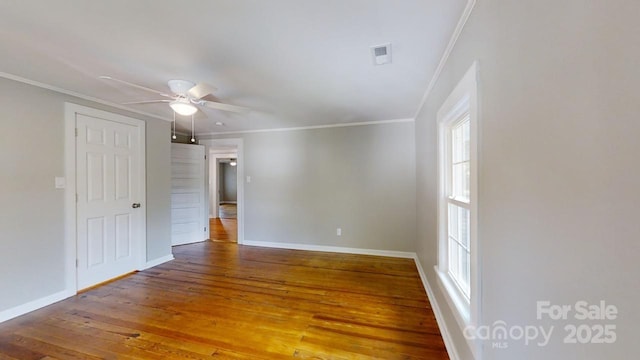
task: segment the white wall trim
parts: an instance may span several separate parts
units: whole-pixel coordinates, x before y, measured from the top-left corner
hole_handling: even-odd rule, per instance
[[[65,204],[64,203],[65,215],[65,285],[66,291],[75,293],[77,291],[76,254],[76,222],[77,218],[76,209],[76,139],[75,135],[76,123],[76,114],[74,110],[69,107],[74,104],[65,103],[64,147],[65,149],[65,174],[66,186],[64,194]]]
[[[6,310],[0,311],[0,323],[17,317],[36,310],[60,301],[68,298],[75,295],[75,291],[65,290],[58,292],[29,302]]]
[[[456,348],[443,316],[442,312],[431,287],[417,255],[413,257],[423,285],[427,293],[430,304],[433,311],[442,337],[447,351],[451,360],[459,360],[460,358],[459,354]]]
[[[149,261],[147,261],[145,265],[139,270],[142,271],[157,266],[175,259],[173,255],[171,254],[170,254],[163,257]]]
[[[263,247],[274,248],[299,250],[316,251],[354,254],[380,256],[415,259],[416,254],[412,252],[406,252],[387,250],[381,250],[345,247],[307,244],[276,242],[269,242],[245,240],[243,245]]]
[[[30,85],[49,90],[71,96],[104,105],[137,114],[146,116],[165,121],[172,121],[172,119],[134,109],[115,103],[90,96],[55,86],[40,82],[3,72],[0,72],[0,77]],[[97,77],[96,80],[100,80]]]
[[[446,48],[443,54],[431,80],[429,83],[415,114],[414,118],[417,118],[439,78],[457,41],[469,18],[476,3],[476,0],[468,0],[466,5]]]
[[[198,137],[201,138],[204,136],[211,136],[233,134],[261,133],[268,132],[296,131],[303,130],[334,128],[344,127],[361,126],[396,123],[415,122],[415,118],[406,118],[402,119],[397,119],[374,121],[361,122],[341,123],[323,125],[298,127],[280,128],[266,129],[248,130],[236,131],[218,132],[214,132],[199,134]]]

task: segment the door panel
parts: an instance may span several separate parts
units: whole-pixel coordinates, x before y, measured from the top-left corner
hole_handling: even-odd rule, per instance
[[[77,251],[78,267],[77,271],[78,289],[82,289],[138,269],[143,254],[139,250],[144,242],[142,227],[144,220],[144,210],[140,208],[133,208],[131,204],[141,202],[144,195],[141,190],[141,185],[144,180],[144,171],[141,165],[143,126],[132,119],[131,123],[108,120],[77,113],[76,118],[77,135],[76,142],[77,226]]]
[[[116,200],[123,200],[131,198],[130,189],[131,176],[130,173],[130,159],[128,156],[120,155],[115,155],[115,182],[116,180],[115,196]]]
[[[172,144],[172,219],[172,245],[178,245],[202,241],[208,238],[207,224],[205,222],[205,178],[204,145]]]
[[[116,255],[116,259],[119,260],[130,256],[132,247],[131,240],[130,214],[120,214],[115,216],[115,235]]]
[[[88,260],[88,267],[91,268],[105,263],[105,217],[98,217],[96,218],[87,218],[87,235],[86,233],[88,249],[87,250]]]

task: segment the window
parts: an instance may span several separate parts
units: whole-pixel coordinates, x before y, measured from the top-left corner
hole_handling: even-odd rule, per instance
[[[448,147],[447,151],[451,154],[446,165],[446,176],[448,180],[445,185],[445,200],[447,204],[447,249],[448,253],[447,272],[468,300],[470,296],[470,174],[470,117],[467,111],[460,120],[447,127]]]
[[[477,65],[474,63],[443,104],[438,113],[438,125],[439,129],[438,146],[439,179],[438,218],[439,253],[437,271],[440,285],[461,329],[478,323],[479,297],[479,266],[478,262],[477,215],[477,132],[478,122],[477,99]],[[470,343],[472,350],[477,352],[477,344]]]

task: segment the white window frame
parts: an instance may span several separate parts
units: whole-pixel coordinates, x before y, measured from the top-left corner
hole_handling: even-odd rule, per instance
[[[481,298],[478,227],[478,127],[479,121],[477,80],[478,74],[478,64],[474,62],[449,96],[444,102],[437,114],[438,132],[438,264],[435,268],[438,275],[438,282],[453,313],[462,332],[469,326],[478,326]],[[470,122],[470,192],[469,204],[463,204],[470,210],[470,297],[466,296],[453,278],[448,272],[448,216],[448,204],[455,204],[460,202],[448,197],[448,185],[450,181],[451,153],[451,143],[450,134],[452,127],[468,115]],[[466,339],[475,357],[479,360],[481,344],[477,341]]]

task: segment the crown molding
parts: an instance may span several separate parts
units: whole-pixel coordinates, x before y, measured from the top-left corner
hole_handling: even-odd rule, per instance
[[[153,114],[129,108],[115,103],[79,93],[48,84],[25,78],[15,75],[3,72],[0,72],[0,78],[3,78],[26,84],[52,91],[89,101],[97,103],[129,112],[165,121],[172,121],[172,120]]]
[[[429,83],[416,112],[414,118],[417,118],[422,109],[425,105],[426,101],[438,80],[458,39],[468,20],[476,3],[476,0],[468,0],[466,5],[446,48],[443,54],[431,80]]]
[[[414,122],[415,118],[406,118],[402,119],[395,119],[375,121],[343,123],[341,123],[322,125],[298,127],[281,128],[265,129],[247,130],[235,131],[217,132],[203,133],[198,135],[198,137],[209,136],[214,136],[232,134],[264,133],[269,132],[277,132],[292,131],[307,130],[318,129],[335,128],[346,127],[361,126],[385,124],[396,123]]]

